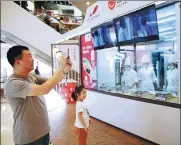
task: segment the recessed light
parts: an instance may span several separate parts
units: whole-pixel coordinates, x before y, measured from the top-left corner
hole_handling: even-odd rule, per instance
[[[87,0],[86,5],[88,5],[89,7],[90,3],[89,0],[88,2]]]

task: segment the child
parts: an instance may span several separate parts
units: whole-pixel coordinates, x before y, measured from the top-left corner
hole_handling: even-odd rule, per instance
[[[75,125],[74,125],[76,129],[75,134],[76,132],[77,140],[77,145],[86,145],[86,139],[87,139],[89,123],[91,122],[88,111],[87,112],[87,107],[85,105],[83,101],[86,97],[86,91],[83,86],[79,85],[81,86],[77,86],[76,85],[75,90],[72,94],[72,98],[76,101],[76,116]]]

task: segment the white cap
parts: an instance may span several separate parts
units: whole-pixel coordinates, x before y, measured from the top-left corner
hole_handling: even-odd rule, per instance
[[[142,63],[149,63],[150,61],[148,55],[144,55],[142,59]]]
[[[125,60],[125,64],[123,65],[131,65],[131,62],[130,57],[127,57]]]
[[[168,58],[168,63],[176,63],[177,59],[176,58],[176,54],[170,54]]]

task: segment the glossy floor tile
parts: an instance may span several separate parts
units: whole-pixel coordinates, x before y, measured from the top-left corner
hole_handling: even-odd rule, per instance
[[[58,108],[52,110],[52,106],[49,112],[49,117],[51,128],[50,137],[51,135],[51,140],[54,144],[55,145],[76,145],[74,130],[75,110],[75,106],[76,105],[73,104],[69,105],[65,105]],[[87,145],[151,145],[151,144],[144,141],[131,135],[104,123],[96,120],[94,118],[93,123],[90,127],[89,132],[87,143]],[[1,145],[14,145],[12,138],[12,129],[13,121],[12,112],[8,104],[7,104],[6,108],[3,112],[3,108],[1,108]],[[3,105],[0,106],[3,107]]]
[[[75,109],[75,105],[69,105],[65,106],[49,112],[49,116],[51,127],[51,139],[54,144],[55,145],[76,145],[76,142],[74,133],[74,129]],[[93,123],[90,127],[89,132],[87,143],[87,145],[151,145],[151,144],[133,136],[125,132],[115,128],[102,122],[98,121],[94,119]]]

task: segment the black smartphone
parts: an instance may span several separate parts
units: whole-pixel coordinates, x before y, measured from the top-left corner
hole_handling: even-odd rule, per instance
[[[69,49],[67,49],[67,56],[68,54],[67,58],[70,59],[69,53]]]

